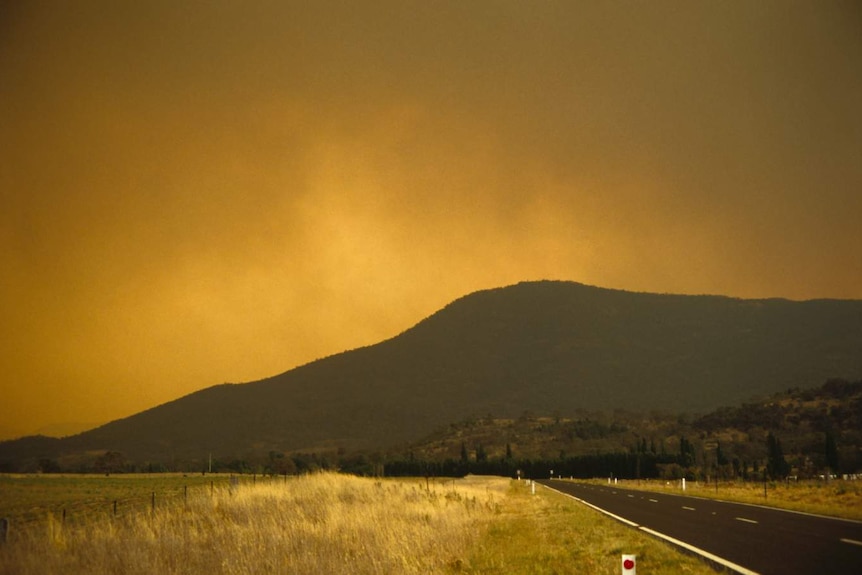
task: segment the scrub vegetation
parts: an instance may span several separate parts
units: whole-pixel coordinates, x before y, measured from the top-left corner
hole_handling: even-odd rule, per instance
[[[349,573],[353,574],[472,573],[540,574],[545,573],[617,573],[622,552],[638,554],[641,567],[651,573],[712,573],[707,565],[541,487],[531,496],[527,482],[488,477],[469,477],[457,480],[377,479],[325,473],[292,478],[195,488],[190,496],[117,516],[91,515],[85,521],[65,522],[52,511],[45,511],[43,518],[13,525],[0,554],[0,574],[177,573],[237,574],[254,573]],[[78,477],[81,489],[100,489],[106,478]]]
[[[862,479],[862,382],[833,379],[813,389],[793,389],[736,407],[727,407],[699,416],[659,412],[641,413],[619,409],[612,412],[580,412],[573,418],[558,415],[540,417],[526,412],[517,420],[487,416],[452,424],[411,447],[408,453],[388,456],[387,474],[417,474],[426,466],[438,475],[474,473],[514,476],[518,469],[531,478],[547,477],[552,469],[563,476],[582,478],[601,477],[700,481],[749,482],[760,485],[765,478],[774,481],[789,479],[824,481],[833,477]]]

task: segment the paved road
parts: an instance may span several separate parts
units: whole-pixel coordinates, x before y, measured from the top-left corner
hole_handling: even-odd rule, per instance
[[[545,480],[539,482],[628,521],[645,531],[656,532],[700,549],[730,562],[741,573],[758,573],[764,575],[804,575],[828,573],[838,575],[862,574],[862,522],[835,519],[762,507],[667,494],[620,489],[611,485],[604,486]]]

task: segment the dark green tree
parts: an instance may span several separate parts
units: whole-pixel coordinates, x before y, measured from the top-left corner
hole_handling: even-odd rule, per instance
[[[828,431],[825,434],[825,460],[827,466],[832,473],[838,473],[840,464],[838,452],[835,438],[832,432]]]
[[[716,457],[717,465],[724,466],[728,464],[728,459],[723,453],[720,442],[718,442],[716,449]]]
[[[476,447],[476,462],[483,462],[487,460],[487,454],[484,448],[480,443]]]
[[[695,450],[693,445],[683,436],[680,437],[680,447],[679,464],[684,467],[689,467],[693,465],[695,461]]]
[[[122,453],[113,451],[108,451],[95,459],[94,468],[97,472],[106,474],[124,472],[127,464],[125,456]]]
[[[39,459],[39,471],[43,473],[59,473],[62,471],[60,466],[56,460],[51,459],[47,458]]]
[[[781,479],[786,477],[790,471],[790,467],[784,456],[780,440],[770,432],[767,436],[767,451],[768,455],[766,472],[772,479]]]

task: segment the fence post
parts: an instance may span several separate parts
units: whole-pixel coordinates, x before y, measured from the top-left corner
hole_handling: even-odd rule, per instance
[[[152,507],[152,511],[154,514],[155,508],[155,490],[154,492],[153,490],[151,499],[152,503],[151,505]]]

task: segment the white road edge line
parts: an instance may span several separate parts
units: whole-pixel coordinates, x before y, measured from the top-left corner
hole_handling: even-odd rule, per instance
[[[544,485],[547,488],[572,499],[632,527],[636,528],[701,556],[734,571],[742,575],[760,575],[759,573],[748,569],[699,548],[666,535],[635,523],[605,510],[581,499],[573,495],[559,491],[551,487]],[[844,541],[853,541],[851,540],[841,540]]]
[[[844,543],[847,543],[853,545],[862,546],[862,541],[855,540],[846,538],[841,538],[840,541]]]
[[[562,492],[550,487],[546,486],[545,487],[585,505],[608,516],[632,527],[639,528],[638,524],[626,519],[609,512],[601,508],[589,503],[570,494]]]
[[[654,536],[665,540],[677,546],[681,547],[706,558],[727,568],[737,572],[743,575],[760,575],[756,572],[748,569],[696,547],[646,527],[641,526],[639,529]]]
[[[757,524],[760,523],[756,520],[753,520],[741,517],[735,517],[735,520],[739,521],[753,524]]]

